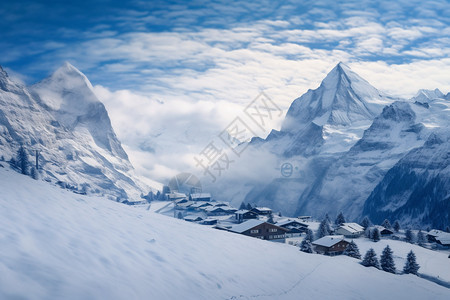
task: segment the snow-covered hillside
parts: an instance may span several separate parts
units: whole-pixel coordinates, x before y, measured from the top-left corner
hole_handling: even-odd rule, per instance
[[[302,298],[325,299],[449,299],[450,290],[413,275],[395,275],[359,265],[356,260],[348,257],[328,257],[303,253],[293,246],[268,242],[213,229],[156,214],[100,198],[78,195],[40,181],[36,181],[0,166],[0,242],[2,246],[0,253],[0,299],[213,299],[297,299]]]
[[[46,180],[57,181],[100,195],[107,195],[114,199],[139,198],[141,193],[148,193],[151,188],[161,188],[157,182],[144,183],[136,176],[127,156],[115,134],[105,107],[96,97],[91,84],[84,74],[68,63],[66,63],[50,76],[32,87],[27,87],[15,82],[0,67],[0,154],[7,160],[15,156],[20,145],[24,146],[31,158],[36,150],[40,151],[40,165],[41,177]]]

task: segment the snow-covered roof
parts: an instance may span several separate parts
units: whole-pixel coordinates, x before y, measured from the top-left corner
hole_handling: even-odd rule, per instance
[[[274,225],[280,226],[284,226],[291,223],[297,223],[307,227],[308,225],[301,222],[299,221],[301,220],[291,219],[287,219],[285,220],[279,221]]]
[[[338,229],[343,229],[351,233],[359,233],[364,232],[364,228],[360,225],[356,223],[342,223],[342,225],[340,225]]]
[[[312,244],[321,246],[326,247],[331,247],[336,244],[343,240],[344,240],[344,236],[340,235],[336,235],[334,236],[325,236],[313,242],[312,243]]]
[[[432,230],[427,234],[434,236],[437,241],[444,245],[449,245],[450,243],[450,233],[444,232],[446,231],[436,230]]]
[[[211,194],[209,193],[193,193],[195,194],[191,194],[190,196],[192,199],[205,198],[211,198]]]
[[[196,221],[203,220],[203,218],[199,216],[187,216],[183,218],[185,219],[183,220],[190,221]]]
[[[250,211],[248,210],[242,209],[244,210],[238,210],[234,213],[239,214],[244,214]]]
[[[205,206],[212,206],[212,204],[208,202],[196,202],[190,207],[197,208]]]
[[[253,209],[260,211],[271,211],[273,210],[267,207],[256,207]]]
[[[186,208],[191,206],[194,202],[190,201],[186,201],[188,202],[177,203],[177,206],[181,207],[185,207]]]
[[[179,199],[186,198],[186,194],[182,193],[172,192],[174,193],[167,194],[167,197],[170,199]]]
[[[240,224],[232,226],[229,230],[233,232],[240,233],[244,232],[263,223],[265,223],[264,221],[256,219],[253,219],[249,220]]]

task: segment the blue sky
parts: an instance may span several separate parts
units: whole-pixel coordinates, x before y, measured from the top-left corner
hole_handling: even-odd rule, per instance
[[[439,88],[446,93],[450,91],[450,5],[447,1],[205,1],[45,1],[3,0],[0,5],[0,64],[13,76],[29,84],[44,78],[65,61],[69,61],[87,75],[100,99],[105,103],[116,131],[133,160],[144,166],[148,176],[155,178],[163,174],[173,174],[179,166],[192,164],[192,155],[214,135],[221,131],[262,89],[285,111],[293,100],[311,88],[315,88],[337,62],[343,61],[377,88],[396,96],[410,97],[420,88]],[[174,141],[190,141],[179,154],[172,151]],[[272,124],[275,129],[280,126],[281,118]]]

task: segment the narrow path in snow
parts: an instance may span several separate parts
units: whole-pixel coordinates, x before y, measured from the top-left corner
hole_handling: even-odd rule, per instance
[[[244,296],[246,295],[233,296],[229,298],[227,298],[227,300],[246,299],[264,297],[274,297],[288,294],[290,292],[295,288],[304,280],[316,271],[323,263],[320,263],[308,273],[302,277],[290,287],[287,289],[282,291],[282,292],[270,294],[263,294]]]

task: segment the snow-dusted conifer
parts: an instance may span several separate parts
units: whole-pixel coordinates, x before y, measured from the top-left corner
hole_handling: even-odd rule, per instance
[[[305,239],[300,243],[300,251],[308,253],[313,253],[312,246],[311,242],[309,240]]]
[[[306,233],[305,240],[309,240],[311,243],[313,240],[313,231],[311,229],[307,229]]]
[[[239,210],[245,210],[246,208],[246,206],[244,202],[242,202],[239,208]]]
[[[331,230],[328,222],[326,218],[320,223],[319,228],[317,232],[317,237],[318,239],[328,235],[331,233]]]
[[[384,249],[380,258],[380,263],[381,267],[384,271],[389,272],[395,274],[396,272],[395,264],[393,258],[393,252],[390,248],[388,244]]]
[[[420,267],[417,263],[416,261],[416,257],[413,251],[412,250],[408,253],[407,258],[407,260],[403,269],[403,272],[406,274],[412,274],[417,275],[418,271]]]
[[[361,259],[361,255],[358,247],[354,241],[352,240],[345,250],[343,254],[354,258]]]
[[[405,241],[410,243],[414,243],[414,235],[412,231],[410,230],[412,229],[407,229],[405,233]]]
[[[370,224],[372,224],[370,220],[367,216],[365,217],[364,218],[361,223],[361,226],[365,228],[366,229],[372,225]]]
[[[385,219],[381,225],[382,226],[387,229],[391,230],[392,228],[392,227],[388,219]]]
[[[380,240],[380,230],[379,232],[378,228],[374,228],[371,233],[371,237],[374,242],[376,242]]]
[[[398,220],[397,219],[394,223],[393,228],[395,232],[399,232],[400,228],[401,228],[400,224]]]
[[[417,244],[420,246],[424,246],[424,245],[426,242],[426,237],[424,233],[423,234],[422,230],[419,230],[418,234],[417,235]]]
[[[249,202],[247,205],[247,210],[251,210],[252,208],[251,204]]]
[[[341,224],[346,222],[346,220],[342,212],[340,212],[337,217],[335,221],[336,226],[337,225],[341,225]]]
[[[21,145],[17,153],[17,165],[23,175],[28,175],[28,171],[29,165],[28,155],[23,145]]]
[[[377,258],[376,254],[373,248],[370,248],[366,253],[362,262],[360,263],[364,266],[369,267],[374,267],[379,269],[379,262]]]

